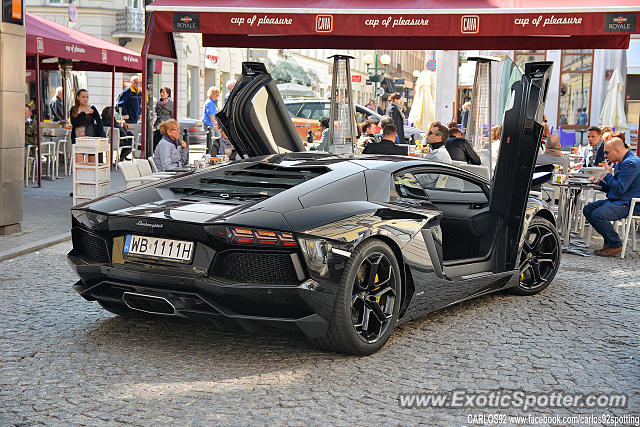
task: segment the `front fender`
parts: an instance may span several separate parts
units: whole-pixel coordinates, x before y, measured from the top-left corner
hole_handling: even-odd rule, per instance
[[[518,254],[522,249],[524,239],[530,223],[534,217],[538,216],[547,219],[555,226],[557,225],[555,218],[548,204],[540,200],[533,198],[529,198],[528,200],[523,223],[522,234],[521,233],[518,249]]]

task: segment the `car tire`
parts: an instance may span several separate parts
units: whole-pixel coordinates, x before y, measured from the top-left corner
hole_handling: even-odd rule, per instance
[[[554,278],[560,265],[561,253],[561,246],[560,237],[556,228],[549,220],[541,217],[534,217],[528,226],[518,261],[520,271],[518,285],[510,289],[516,295],[534,295],[545,289]]]
[[[333,313],[326,337],[311,339],[312,343],[325,350],[358,355],[366,355],[374,353],[383,347],[391,335],[397,323],[399,310],[401,303],[401,271],[394,253],[389,246],[380,240],[374,238],[361,243],[352,254],[346,266],[336,297]]]

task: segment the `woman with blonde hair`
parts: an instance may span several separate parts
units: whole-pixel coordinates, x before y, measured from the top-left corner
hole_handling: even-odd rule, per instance
[[[164,171],[184,167],[188,162],[188,158],[187,145],[185,141],[180,140],[181,132],[179,123],[172,118],[161,123],[158,127],[163,136],[154,151],[154,161],[159,171]]]

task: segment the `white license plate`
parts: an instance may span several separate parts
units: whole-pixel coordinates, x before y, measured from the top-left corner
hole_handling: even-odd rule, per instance
[[[124,256],[133,255],[182,262],[189,262],[192,258],[194,250],[194,243],[192,242],[175,240],[145,236],[127,235],[125,241],[123,252]]]

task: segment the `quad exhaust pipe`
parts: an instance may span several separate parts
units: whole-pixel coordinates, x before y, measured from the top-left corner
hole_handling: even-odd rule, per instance
[[[131,292],[124,292],[122,298],[123,301],[130,309],[146,313],[153,314],[167,315],[172,316],[176,314],[175,306],[170,301],[165,298],[156,296]]]

